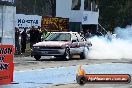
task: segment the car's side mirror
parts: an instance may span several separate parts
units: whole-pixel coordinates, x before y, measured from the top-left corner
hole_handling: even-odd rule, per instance
[[[77,42],[77,40],[72,40],[72,44],[74,42]]]
[[[85,38],[81,38],[82,41],[86,41],[86,39]]]

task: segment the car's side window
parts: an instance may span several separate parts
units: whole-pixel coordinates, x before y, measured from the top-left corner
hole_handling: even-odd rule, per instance
[[[83,40],[83,42],[86,41],[87,41],[85,37],[81,35],[79,35],[82,42]]]
[[[72,34],[72,40],[74,40],[78,41],[78,39],[76,34]]]
[[[85,41],[83,37],[78,34],[77,35],[79,42],[84,42]]]
[[[81,37],[81,39],[83,42],[87,40],[83,37]]]

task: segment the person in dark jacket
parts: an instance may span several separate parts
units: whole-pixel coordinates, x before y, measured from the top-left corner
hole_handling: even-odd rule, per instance
[[[20,54],[21,53],[20,46],[20,40],[19,42],[20,32],[19,30],[16,26],[15,29],[15,45],[17,53]]]
[[[41,27],[39,25],[36,31],[37,41],[37,42],[41,42],[41,37],[43,33],[42,34]]]
[[[90,38],[92,34],[91,33],[89,29],[87,31],[86,29],[85,38]]]
[[[31,34],[30,35],[30,47],[32,50],[33,43],[34,45],[37,41],[37,34],[34,26],[32,26],[32,27],[27,33]]]
[[[21,34],[21,52],[24,53],[26,48],[26,43],[27,37],[26,28],[24,28],[24,30]]]

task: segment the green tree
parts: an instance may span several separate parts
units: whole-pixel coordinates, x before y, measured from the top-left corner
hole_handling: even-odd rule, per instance
[[[55,9],[56,5],[55,7],[56,3],[56,0],[16,0],[16,12],[19,14],[31,14],[44,15],[42,16],[48,15],[55,16],[55,12],[56,10]]]
[[[124,27],[131,24],[132,22],[132,1],[130,0],[100,0],[99,5],[100,13],[99,22],[108,30],[112,30],[116,27]]]

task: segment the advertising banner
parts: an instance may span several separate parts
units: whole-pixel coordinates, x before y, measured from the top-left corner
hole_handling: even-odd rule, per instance
[[[69,31],[69,19],[68,18],[54,17],[42,17],[42,23],[41,24],[42,30],[45,29],[48,31],[54,32],[65,31]]]
[[[79,65],[78,72],[76,75],[76,80],[78,84],[83,85],[86,83],[121,83],[119,84],[126,83],[127,84],[131,82],[131,76],[128,74],[87,74],[86,71],[82,68],[82,64],[80,67]]]
[[[82,24],[84,25],[93,24],[97,25],[98,23],[99,13],[98,12],[84,11],[83,13]]]
[[[12,82],[13,82],[13,78],[14,66],[13,60],[15,49],[13,45],[0,45],[0,85],[9,84]]]
[[[28,29],[32,27],[33,26],[37,27],[40,26],[41,26],[41,20],[42,16],[34,15],[30,15],[20,14],[16,14],[16,27],[19,27],[21,29],[28,28]]]

